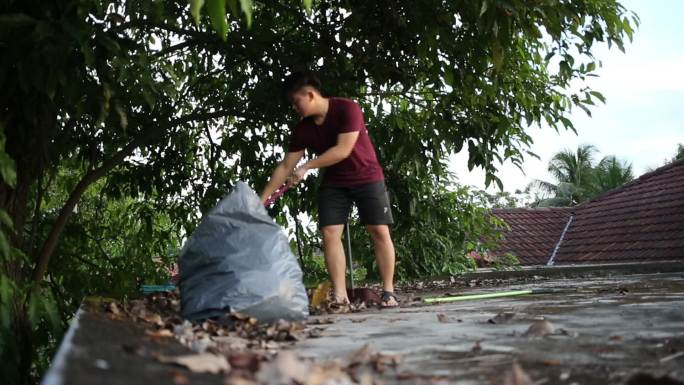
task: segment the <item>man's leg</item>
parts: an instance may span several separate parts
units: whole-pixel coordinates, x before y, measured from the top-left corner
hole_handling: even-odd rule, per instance
[[[344,229],[344,225],[331,225],[320,228],[323,237],[324,255],[327,269],[334,287],[334,294],[337,300],[348,300],[346,289],[345,275],[346,265],[344,250],[341,238]]]
[[[338,301],[348,300],[345,282],[345,273],[346,263],[343,245],[341,239],[344,227],[351,209],[352,201],[346,188],[327,186],[321,186],[319,189],[319,226],[323,240],[323,250],[327,269],[334,288],[334,294]]]
[[[361,221],[366,227],[373,241],[376,260],[383,282],[383,287],[384,291],[392,293],[394,289],[393,281],[395,265],[395,251],[388,225],[393,223],[393,219],[389,200],[389,196],[384,181],[370,183],[357,187],[352,191],[354,200],[358,208]],[[385,295],[385,300],[382,305],[386,307],[393,307],[398,305],[396,299],[390,296]]]
[[[383,283],[383,290],[390,292],[394,291],[393,283],[395,263],[395,252],[388,225],[367,225],[366,227],[373,241],[376,260]],[[393,297],[388,302],[383,305],[387,306],[394,306],[399,305]]]

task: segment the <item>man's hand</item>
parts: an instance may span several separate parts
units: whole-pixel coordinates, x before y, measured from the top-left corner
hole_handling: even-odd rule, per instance
[[[284,183],[290,179],[288,175],[295,167],[304,154],[304,150],[294,152],[288,152],[283,160],[275,169],[270,178],[269,181],[262,191],[260,195],[262,203],[265,203],[268,198]]]
[[[299,167],[295,169],[291,175],[288,180],[290,185],[296,185],[302,181],[305,177],[309,170],[305,165]]]

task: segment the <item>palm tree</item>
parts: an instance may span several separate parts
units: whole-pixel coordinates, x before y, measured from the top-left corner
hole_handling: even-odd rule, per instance
[[[536,202],[535,206],[571,206],[585,200],[591,196],[592,186],[594,179],[594,169],[593,164],[595,154],[598,152],[595,146],[586,144],[578,147],[576,151],[566,149],[555,154],[552,158],[548,167],[548,171],[556,181],[555,183],[539,180],[533,181],[528,188],[533,187],[538,189],[543,193],[552,194],[551,198],[543,197]]]
[[[628,182],[633,180],[634,178],[632,167],[630,163],[620,161],[614,156],[605,156],[594,169],[594,182],[591,191],[593,196],[598,196],[605,192],[623,185]]]
[[[677,152],[675,156],[672,160],[673,161],[681,160],[684,159],[684,144],[680,144],[682,143],[678,144]]]

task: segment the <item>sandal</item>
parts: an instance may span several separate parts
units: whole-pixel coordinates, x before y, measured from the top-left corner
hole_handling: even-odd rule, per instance
[[[346,313],[351,311],[350,303],[348,299],[339,297],[331,293],[327,305],[328,310],[333,313]]]
[[[381,308],[394,308],[399,306],[399,301],[397,297],[394,293],[395,292],[387,291],[383,290],[381,296]],[[387,305],[393,298],[396,303],[398,304],[395,305]]]

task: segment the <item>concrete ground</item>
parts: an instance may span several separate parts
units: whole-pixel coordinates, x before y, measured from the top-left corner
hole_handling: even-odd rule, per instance
[[[501,385],[556,384],[623,384],[637,372],[684,382],[684,272],[605,276],[543,277],[530,274],[513,279],[492,278],[488,275],[440,284],[431,283],[410,291],[400,292],[403,306],[397,309],[369,310],[358,313],[311,317],[309,327],[318,329],[318,338],[309,338],[286,344],[282,348],[318,362],[343,361],[367,344],[382,355],[398,357],[398,364],[385,370],[374,384],[497,384]],[[159,362],[153,356],[191,354],[191,350],[172,338],[150,338],[148,324],[114,319],[109,314],[84,308],[67,335],[43,384],[48,385],[75,384],[233,384],[220,375],[197,373]],[[528,288],[555,288],[561,292],[484,300],[426,305],[421,299],[434,296],[527,289]],[[508,382],[503,379],[516,361],[534,382]],[[633,381],[629,384],[677,384],[681,382],[655,382]]]
[[[549,279],[523,284],[455,291],[449,290],[451,294],[525,289],[536,287],[568,289],[564,292],[434,305],[421,305],[419,296],[445,294],[439,291],[405,294],[404,308],[333,316],[335,322],[327,327],[320,338],[305,340],[294,347],[300,355],[318,360],[345,358],[368,342],[380,353],[401,355],[401,361],[396,370],[385,372],[385,380],[391,383],[437,383],[484,384],[501,383],[503,376],[516,360],[535,382],[553,384],[621,384],[635,373],[647,373],[656,377],[667,376],[684,382],[684,352],[684,329],[684,273],[671,273],[575,279]],[[502,323],[487,322],[500,313],[509,313],[510,321]],[[533,330],[525,334],[533,323]]]

